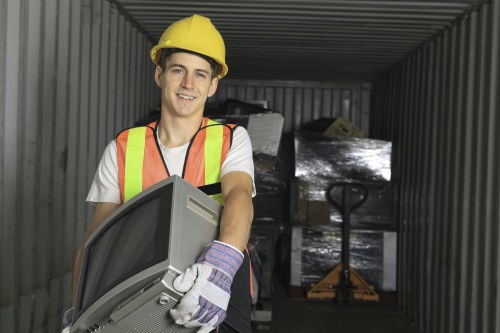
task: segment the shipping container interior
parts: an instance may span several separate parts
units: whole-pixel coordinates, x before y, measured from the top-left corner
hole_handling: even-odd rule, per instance
[[[59,332],[62,314],[70,306],[74,255],[88,227],[94,208],[84,202],[105,145],[121,130],[155,114],[160,106],[160,93],[153,80],[154,66],[148,54],[170,22],[196,13],[209,17],[224,37],[229,74],[219,82],[218,93],[207,102],[207,112],[217,116],[234,115],[248,127],[253,121],[257,195],[254,202],[256,213],[250,245],[257,268],[260,296],[254,310],[254,330],[265,332],[405,332],[438,333],[500,332],[500,260],[498,240],[500,235],[500,116],[500,3],[496,0],[311,0],[199,1],[127,0],[0,0],[0,332]],[[370,215],[368,208],[352,215],[351,245],[352,264],[377,289],[379,302],[356,301],[348,307],[305,297],[311,283],[317,283],[339,261],[342,238],[338,214],[324,197],[327,186],[317,176],[333,182],[336,167],[354,172],[352,166],[325,167],[346,153],[346,145],[334,146],[339,141],[351,147],[360,142],[388,162],[390,178],[362,184],[381,201],[367,201],[377,213]],[[341,139],[325,135],[340,118],[360,135]],[[376,217],[368,229],[354,226],[369,216]],[[323,197],[303,199],[318,188]]]

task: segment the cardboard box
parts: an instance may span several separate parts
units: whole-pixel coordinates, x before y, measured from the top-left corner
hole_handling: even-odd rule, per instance
[[[363,138],[367,137],[366,133],[350,122],[346,119],[342,117],[338,117],[324,132],[324,134],[330,137],[340,136],[343,137],[352,137]]]

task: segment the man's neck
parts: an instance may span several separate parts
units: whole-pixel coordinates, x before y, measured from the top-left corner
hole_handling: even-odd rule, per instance
[[[158,125],[158,135],[161,142],[165,147],[172,148],[181,146],[189,142],[198,130],[202,122],[203,115],[192,117],[180,118],[182,117],[172,117],[168,115],[162,114],[160,122]]]

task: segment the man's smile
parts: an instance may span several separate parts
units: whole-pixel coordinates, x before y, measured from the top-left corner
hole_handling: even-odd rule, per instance
[[[184,100],[189,101],[194,100],[195,98],[194,96],[190,96],[181,94],[176,94],[178,97]]]

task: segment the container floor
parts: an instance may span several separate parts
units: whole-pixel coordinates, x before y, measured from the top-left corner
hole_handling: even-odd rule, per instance
[[[314,300],[291,298],[282,283],[275,281],[274,286],[272,304],[272,320],[268,322],[254,322],[253,333],[289,333],[293,332],[338,333],[418,333],[418,331],[401,312],[395,303],[375,303],[357,302],[347,307],[339,307],[334,300]]]

